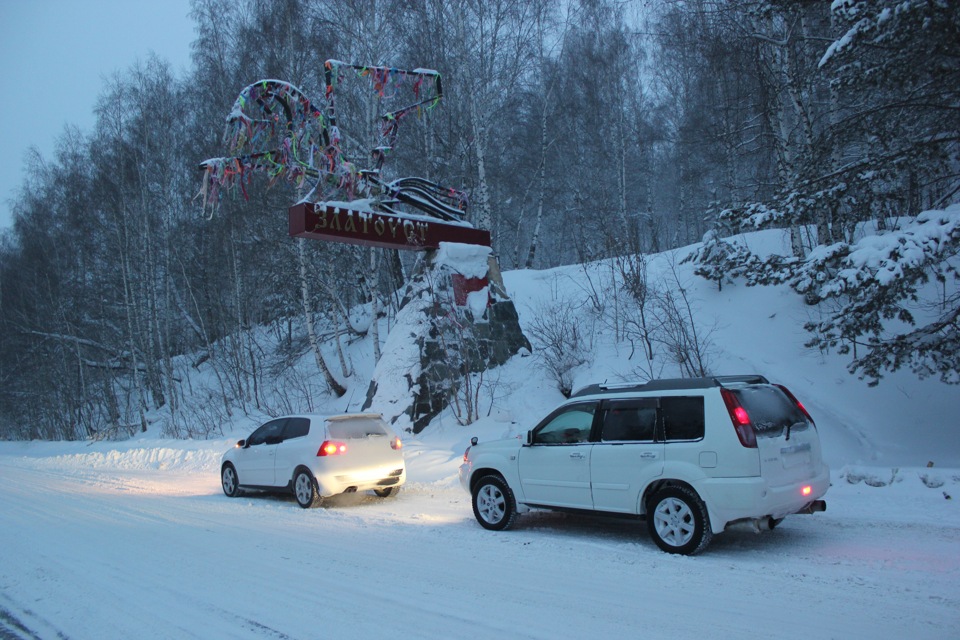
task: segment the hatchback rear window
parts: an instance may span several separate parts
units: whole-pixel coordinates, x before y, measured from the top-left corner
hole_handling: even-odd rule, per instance
[[[300,417],[292,417],[287,422],[284,428],[283,437],[286,440],[306,436],[309,432],[310,422],[308,418]]]
[[[329,420],[328,425],[331,438],[342,440],[351,439],[358,439],[373,436],[388,435],[385,427],[381,420],[376,418],[357,417],[353,418]]]
[[[749,386],[732,390],[749,416],[750,421],[755,431],[758,436],[777,437],[789,427],[793,430],[799,430],[809,427],[809,422],[801,410],[782,391],[772,386]]]

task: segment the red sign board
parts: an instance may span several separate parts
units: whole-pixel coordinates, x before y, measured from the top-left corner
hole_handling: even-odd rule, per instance
[[[412,250],[437,249],[441,242],[446,242],[490,246],[491,240],[489,231],[459,224],[421,217],[403,217],[378,212],[360,211],[347,208],[309,203],[301,203],[289,208],[289,236],[334,241],[359,245]]]

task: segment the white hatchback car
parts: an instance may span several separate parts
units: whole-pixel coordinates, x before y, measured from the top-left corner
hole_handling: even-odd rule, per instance
[[[318,507],[323,498],[343,493],[371,490],[378,496],[384,498],[396,495],[406,478],[401,440],[378,414],[348,414],[335,416],[304,415],[286,416],[268,421],[223,455],[221,465],[222,489],[227,496],[235,497],[244,489],[291,491],[302,508]]]
[[[593,385],[578,392],[527,433],[525,442],[517,438],[480,443],[474,437],[460,468],[460,483],[472,494],[474,515],[486,529],[501,530],[510,527],[518,513],[533,508],[604,513],[645,518],[652,539],[664,551],[689,555],[704,549],[713,536],[735,522],[751,524],[758,530],[774,528],[787,515],[825,510],[826,502],[820,499],[829,488],[830,471],[821,458],[820,440],[812,417],[785,387],[768,383],[762,376],[720,376],[711,378],[664,380],[628,385]]]

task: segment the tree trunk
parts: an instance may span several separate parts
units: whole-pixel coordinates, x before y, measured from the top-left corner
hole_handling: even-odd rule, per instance
[[[299,238],[297,242],[297,247],[303,312],[309,341],[314,354],[317,366],[323,375],[328,386],[339,398],[346,394],[346,389],[333,376],[322,355],[317,337],[314,328],[312,306],[310,302],[310,292],[305,251],[305,239]]]

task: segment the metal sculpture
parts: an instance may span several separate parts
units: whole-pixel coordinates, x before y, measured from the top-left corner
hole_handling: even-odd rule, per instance
[[[278,80],[261,80],[243,89],[226,119],[224,141],[232,155],[203,161],[200,166],[204,170],[203,205],[216,207],[224,191],[237,188],[246,196],[246,187],[255,172],[267,174],[271,184],[285,179],[308,193],[291,210],[291,235],[295,228],[305,237],[323,237],[314,223],[309,229],[308,215],[323,219],[343,213],[364,216],[374,212],[408,221],[410,214],[473,229],[465,220],[467,201],[465,193],[419,177],[405,177],[389,181],[382,179],[381,170],[398,137],[400,121],[407,115],[434,108],[442,98],[442,84],[439,72],[426,69],[404,70],[386,67],[369,67],[328,60],[325,64],[325,109],[318,108],[297,86]],[[413,96],[413,102],[378,116],[378,138],[371,149],[367,167],[347,157],[342,148],[343,139],[337,120],[336,89],[349,71],[369,80],[378,97],[394,97],[405,89]],[[404,234],[405,244],[420,248],[427,235],[423,232]],[[483,231],[485,238],[474,235],[467,242],[489,245],[489,232]],[[347,235],[347,241],[370,245],[362,235]]]

